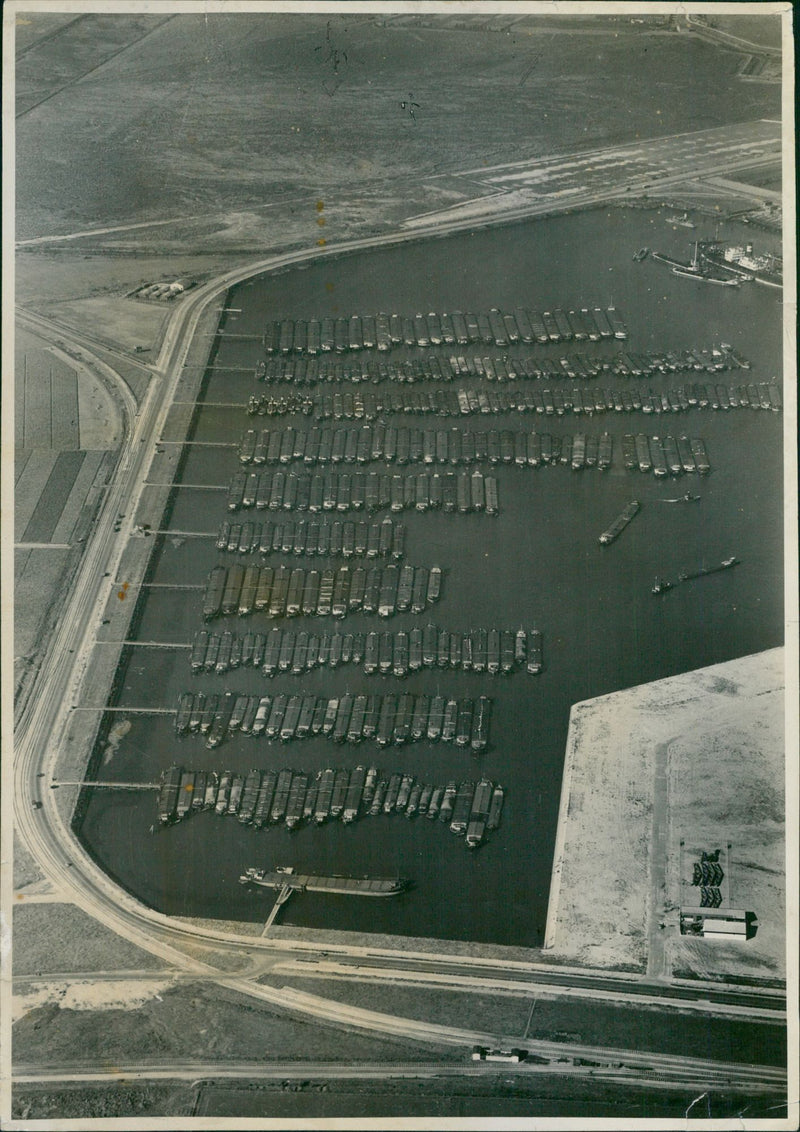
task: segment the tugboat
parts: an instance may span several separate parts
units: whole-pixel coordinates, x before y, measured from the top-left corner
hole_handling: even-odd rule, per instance
[[[649,252],[649,247],[643,247],[634,254],[633,259],[634,262],[642,262],[648,256]]]
[[[712,275],[705,261],[701,264],[699,253],[699,243],[695,240],[693,255],[691,263],[687,265],[672,262],[672,273],[679,276],[693,278],[718,285],[738,287],[741,279],[728,276],[723,277]]]
[[[693,229],[695,228],[695,224],[689,219],[687,210],[680,216],[674,215],[665,217],[666,222],[688,228]]]
[[[687,491],[684,495],[678,497],[666,498],[658,500],[658,502],[669,504],[672,504],[688,502],[697,502],[701,500],[701,496],[693,493],[691,491]]]

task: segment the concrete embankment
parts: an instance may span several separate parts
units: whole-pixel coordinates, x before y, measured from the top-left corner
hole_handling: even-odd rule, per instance
[[[97,742],[102,715],[100,710],[109,700],[126,639],[130,637],[138,615],[141,584],[146,580],[158,540],[145,532],[159,529],[173,490],[171,485],[180,466],[182,449],[176,446],[155,453],[146,479],[163,486],[144,488],[134,519],[132,536],[124,549],[116,576],[102,579],[101,584],[107,587],[108,594],[101,622],[97,627],[96,642],[86,662],[80,708],[98,709],[73,712],[60,752],[55,778],[71,782],[93,777],[101,760],[103,744]],[[219,319],[219,309],[215,302],[202,313],[188,351],[186,361],[176,385],[173,401],[194,403],[198,398],[214,345],[214,335]],[[87,795],[75,787],[63,787],[58,791],[58,805],[64,819],[79,828]],[[190,411],[183,419],[187,436],[193,419]]]

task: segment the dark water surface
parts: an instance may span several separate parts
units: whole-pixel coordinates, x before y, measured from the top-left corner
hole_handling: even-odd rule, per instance
[[[205,812],[153,836],[148,831],[156,817],[154,795],[99,792],[92,798],[80,833],[87,847],[119,882],[147,903],[169,914],[261,921],[273,903],[269,893],[245,891],[236,880],[246,866],[292,865],[311,872],[409,876],[414,890],[388,901],[309,895],[292,899],[281,914],[285,924],[533,946],[542,944],[570,706],[578,701],[782,644],[782,415],[739,409],[726,413],[694,410],[676,417],[633,415],[473,417],[443,426],[535,428],[558,435],[611,432],[616,445],[611,471],[499,467],[500,516],[407,513],[406,563],[444,567],[443,596],[430,619],[447,629],[540,627],[544,636],[545,671],[539,676],[423,671],[403,680],[365,675],[353,666],[267,680],[257,671],[191,677],[188,650],[134,648],[119,681],[119,705],[173,707],[181,691],[421,693],[494,698],[489,751],[478,761],[456,747],[421,742],[383,751],[373,744],[337,747],[321,737],[284,744],[241,736],[210,752],[199,735],[176,740],[170,716],[132,715],[131,728],[102,770],[102,778],[154,780],[173,760],[193,769],[295,768],[313,774],[327,766],[376,765],[438,783],[486,774],[507,789],[502,828],[473,854],[440,823],[394,816],[288,831],[281,827],[258,832]],[[631,351],[679,349],[730,341],[753,363],[750,373],[719,374],[720,382],[761,381],[780,376],[780,291],[748,285],[734,291],[675,278],[662,263],[632,263],[632,253],[643,244],[688,259],[690,230],[668,226],[663,213],[611,210],[539,221],[331,260],[250,281],[233,292],[226,333],[260,334],[267,319],[360,313],[572,307],[616,304],[626,318]],[[624,432],[702,436],[710,455],[712,475],[663,483],[623,469],[620,440]],[[152,590],[141,606],[138,636],[143,640],[186,643],[201,626],[201,590]],[[165,540],[154,563],[152,582],[202,584],[211,566],[234,559],[217,553],[211,540]],[[222,337],[215,364],[249,367],[243,374],[214,371],[203,393],[208,402],[246,401],[260,347],[253,339]],[[224,492],[178,490],[171,521],[175,530],[214,531],[226,516]],[[226,483],[238,466],[235,449],[190,449],[182,474],[188,484]],[[200,411],[194,437],[235,442],[252,422],[243,411],[206,408]],[[405,614],[390,621],[356,614],[334,627],[329,619],[301,618],[291,627],[310,631],[408,629],[429,619]],[[656,599],[649,591],[654,579],[733,555],[742,561],[735,570],[694,581]],[[632,497],[642,501],[642,512],[615,544],[602,549],[596,537]],[[322,568],[337,561],[276,555],[268,563]],[[572,352],[614,354],[620,343],[581,343]],[[657,391],[688,378],[678,374],[637,380]],[[660,505],[690,487],[702,496],[700,504]],[[254,616],[226,626],[240,632],[270,628]],[[558,358],[571,348],[511,348]],[[754,233],[728,225],[723,236],[739,240]],[[405,425],[431,427],[431,417],[406,416]],[[638,379],[598,380],[623,389]],[[310,429],[312,420],[280,419]]]

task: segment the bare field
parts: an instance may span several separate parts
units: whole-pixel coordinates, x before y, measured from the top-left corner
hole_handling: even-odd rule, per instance
[[[785,978],[785,907],[784,686],[781,649],[730,665],[713,681],[701,723],[674,741],[670,748],[670,891],[680,895],[681,905],[699,904],[698,888],[692,885],[692,865],[704,851],[722,850],[720,858],[728,874],[722,885],[725,906],[756,912],[759,921],[755,937],[745,942],[703,941],[674,935],[668,945],[673,974],[715,979],[730,976],[769,980]],[[681,876],[674,845],[684,840]]]
[[[17,236],[22,239],[79,231],[90,227],[248,212],[270,205],[293,208],[309,239],[327,234],[316,222],[363,195],[393,196],[397,184],[478,165],[698,129],[776,114],[779,94],[758,84],[730,84],[738,56],[647,24],[621,35],[616,24],[593,25],[591,43],[597,65],[588,69],[572,38],[534,22],[502,32],[479,30],[444,36],[414,20],[387,33],[373,15],[209,14],[170,20],[18,121]],[[116,34],[107,16],[84,19],[81,38],[89,43],[99,64]],[[709,75],[702,101],[693,97],[698,72]],[[49,56],[58,56],[59,36],[48,41]]]
[[[355,978],[326,978],[322,970],[319,977],[289,977],[290,987],[360,1009],[377,1010],[399,1017],[495,1034],[501,1040],[525,1047],[538,1041],[586,1044],[624,1049],[659,1050],[679,1055],[691,1047],[710,1058],[780,1065],[786,1060],[786,1042],[779,1026],[762,1028],[756,1039],[749,1019],[709,1018],[695,1014],[682,1014],[679,1021],[625,1000],[619,1003],[588,997],[572,998],[532,985],[529,994],[492,990],[485,993],[463,989],[392,984],[385,980],[358,983]],[[260,982],[278,986],[287,985],[287,976],[261,977]]]
[[[571,719],[560,828],[563,844],[557,845],[550,913],[554,959],[589,966],[643,970],[655,949],[666,948],[666,973],[710,979],[781,979],[784,974],[784,820],[783,649],[776,649],[575,705]],[[698,890],[691,885],[691,859],[731,842],[732,890],[724,905],[755,912],[761,924],[754,940],[733,944],[710,940],[687,940],[679,936],[679,905],[699,905]],[[685,841],[683,879],[680,875],[681,840]]]
[[[162,337],[164,324],[173,309],[173,303],[158,306],[111,296],[40,305],[37,309],[42,313],[79,330],[83,330],[132,352],[137,344],[153,350]]]

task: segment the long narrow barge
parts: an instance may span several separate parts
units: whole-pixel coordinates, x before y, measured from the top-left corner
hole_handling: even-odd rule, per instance
[[[295,873],[288,869],[277,868],[274,872],[249,867],[239,879],[242,884],[251,884],[275,890],[309,891],[336,894],[381,897],[388,897],[397,895],[408,889],[410,882],[407,878],[399,877],[391,878],[369,877],[321,876]]]
[[[657,578],[651,591],[655,596],[673,589],[675,585],[719,572],[725,571],[739,564],[740,560],[733,555],[715,566],[704,567],[691,571],[683,571],[678,575],[677,582],[673,582]]]
[[[613,522],[599,537],[600,544],[605,545],[609,544],[615,540],[640,510],[640,504],[638,500],[633,500],[626,505],[622,512]]]

